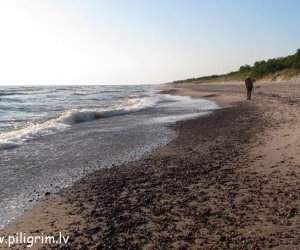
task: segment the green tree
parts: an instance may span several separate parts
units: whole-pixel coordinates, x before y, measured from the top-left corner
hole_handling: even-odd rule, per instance
[[[299,69],[300,67],[300,50],[299,48],[294,56],[294,60],[292,66],[294,68],[295,68]]]

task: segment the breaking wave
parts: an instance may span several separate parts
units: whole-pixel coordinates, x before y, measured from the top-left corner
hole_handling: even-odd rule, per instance
[[[77,123],[85,122],[103,118],[122,115],[147,109],[155,106],[158,101],[158,97],[149,97],[147,98],[131,98],[122,104],[114,106],[109,108],[103,109],[75,109],[69,110],[65,112],[54,117],[48,117],[46,121],[32,124],[25,128],[18,130],[4,133],[0,135],[0,149],[8,149],[16,147],[25,142],[29,141],[34,140],[40,137],[64,130]]]

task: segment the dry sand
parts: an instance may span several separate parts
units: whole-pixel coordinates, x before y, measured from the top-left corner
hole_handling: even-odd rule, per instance
[[[2,236],[22,231],[33,234],[52,234],[57,235],[60,231],[70,236],[71,240],[64,248],[69,249],[174,249],[299,249],[300,241],[300,84],[294,83],[256,84],[253,99],[245,102],[244,84],[226,84],[172,85],[162,86],[164,93],[186,95],[214,100],[224,107],[209,115],[188,121],[180,122],[172,127],[178,132],[178,137],[167,145],[145,156],[141,159],[128,164],[98,171],[86,177],[72,186],[49,198],[24,215],[19,221],[2,232]],[[44,246],[45,250],[51,246]]]

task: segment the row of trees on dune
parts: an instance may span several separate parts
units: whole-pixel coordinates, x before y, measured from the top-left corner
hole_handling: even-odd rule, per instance
[[[258,61],[254,63],[253,67],[249,66],[250,65],[241,66],[238,72],[244,73],[249,75],[253,77],[254,78],[262,78],[267,75],[281,71],[285,69],[300,69],[300,49],[298,49],[296,53],[292,55],[285,57],[276,58],[274,59],[270,59],[266,61]]]
[[[206,76],[197,78],[193,78],[172,82],[175,83],[202,82],[218,80],[241,80],[248,76],[252,77],[252,78],[257,80],[261,79],[265,77],[271,76],[277,73],[283,72],[285,70],[290,70],[296,73],[300,73],[300,48],[294,55],[290,55],[285,57],[281,57],[267,60],[259,61],[255,62],[253,66],[247,65],[247,64],[240,67],[238,71],[231,72],[227,74],[221,75],[216,75]]]

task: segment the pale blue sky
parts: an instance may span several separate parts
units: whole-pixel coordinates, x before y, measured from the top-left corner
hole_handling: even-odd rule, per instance
[[[199,76],[224,73],[235,70],[242,64],[252,64],[256,61],[295,53],[300,46],[300,1],[291,0],[147,0],[27,0],[0,0],[0,28],[2,32],[0,43],[0,85],[15,84],[134,84],[159,83]]]

